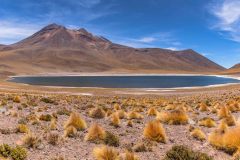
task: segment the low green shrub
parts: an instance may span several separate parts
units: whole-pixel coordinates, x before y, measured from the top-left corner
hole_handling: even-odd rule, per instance
[[[104,143],[107,145],[117,147],[120,145],[120,142],[118,137],[112,133],[108,131],[106,131],[106,136],[104,140]]]
[[[198,152],[196,152],[192,150],[185,146],[181,145],[175,145],[177,146],[173,146],[166,154],[163,160],[213,160],[213,158],[204,153]]]
[[[25,148],[19,146],[13,147],[12,147],[7,144],[4,144],[0,145],[0,155],[6,158],[11,158],[13,160],[25,160],[27,157],[27,152]]]

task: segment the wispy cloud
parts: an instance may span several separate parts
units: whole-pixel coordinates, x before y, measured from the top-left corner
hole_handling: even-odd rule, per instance
[[[110,2],[101,7],[97,7],[102,4],[102,0],[68,0],[67,2],[64,0],[47,0],[49,1],[43,0],[36,1],[28,0],[19,0],[19,4],[11,3],[6,0],[3,0],[4,3],[8,3],[6,8],[0,6],[0,43],[5,44],[9,44],[14,43],[20,40],[29,36],[38,30],[42,27],[50,23],[57,23],[65,25],[70,28],[75,30],[79,26],[87,26],[92,21],[97,19],[108,15],[113,13],[111,7],[115,4]],[[22,11],[17,14],[16,10]],[[14,11],[9,8],[13,7]]]
[[[137,41],[145,43],[150,43],[156,41],[157,39],[153,37],[144,37],[142,38],[141,38]]]
[[[164,48],[166,49],[174,51],[181,50],[179,48],[173,47],[166,47],[168,48]]]
[[[112,38],[118,43],[133,47],[138,48],[144,48],[146,47],[151,48],[155,48],[161,46],[171,46],[166,48],[176,49],[177,51],[178,46],[182,45],[181,44],[175,37],[173,33],[169,32],[158,32],[160,33],[155,33],[138,38],[123,38],[119,37],[116,39],[117,38]]]
[[[0,21],[0,43],[3,44],[10,44],[15,43],[15,42],[20,40],[24,37],[26,37],[32,34],[38,30],[40,26],[38,25],[34,25],[30,23],[20,23],[17,21]]]
[[[211,6],[211,12],[217,19],[217,23],[213,25],[213,28],[219,30],[221,34],[227,38],[237,42],[240,42],[240,1],[238,0],[221,0],[221,1]]]

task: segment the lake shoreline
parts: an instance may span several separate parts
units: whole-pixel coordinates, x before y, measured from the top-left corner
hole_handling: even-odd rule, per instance
[[[229,78],[233,79],[240,80],[240,77],[236,76],[224,75],[217,75],[211,74],[213,75],[203,74],[116,74],[118,73],[112,74],[108,74],[110,73],[104,74],[95,74],[89,73],[91,74],[51,74],[31,75],[25,75],[9,76],[9,79],[6,80],[14,83],[21,84],[28,86],[48,87],[49,88],[57,88],[76,89],[80,88],[87,89],[118,89],[120,88],[103,87],[85,87],[75,86],[64,86],[58,85],[60,86],[44,85],[37,85],[19,82],[10,81],[12,80],[12,79],[20,77],[20,78],[23,77],[79,77],[77,76],[84,77],[117,77],[124,76],[128,77],[141,76],[187,76],[209,76],[225,78]],[[160,88],[156,87],[146,88],[137,88],[139,87],[133,88],[121,88],[122,89],[126,89],[144,91],[148,91],[150,90],[154,92],[156,91],[166,92],[178,90],[185,90],[209,88],[221,87],[235,85],[240,84],[238,83],[225,83],[223,84],[213,84],[201,86],[178,87],[174,87]]]

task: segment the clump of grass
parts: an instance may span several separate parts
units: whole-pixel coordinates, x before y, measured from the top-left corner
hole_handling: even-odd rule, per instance
[[[16,147],[12,149],[11,154],[11,158],[14,160],[25,160],[27,157],[27,153],[26,149],[19,146],[16,146]]]
[[[184,111],[180,110],[173,110],[169,111],[163,111],[157,114],[157,119],[164,123],[172,124],[176,125],[183,124],[187,124],[188,122],[188,117],[186,113]]]
[[[204,112],[204,111],[208,111],[208,105],[207,107],[206,103],[201,103],[199,107],[199,111]]]
[[[129,152],[127,149],[126,152],[122,155],[120,159],[123,160],[139,160],[139,159],[133,152]]]
[[[48,97],[44,97],[40,99],[42,100],[41,101],[45,103],[52,104],[54,104],[56,102]]]
[[[233,102],[233,103],[228,105],[228,110],[231,112],[238,112],[239,110],[239,106],[237,102]]]
[[[222,119],[226,122],[226,123],[228,126],[232,126],[236,125],[236,121],[235,117],[231,114],[230,114],[226,117]]]
[[[58,144],[59,140],[59,134],[56,132],[50,132],[48,135],[47,139],[49,144],[55,145]]]
[[[148,110],[147,115],[150,116],[156,116],[158,112],[156,108],[154,107],[152,107]]]
[[[5,157],[9,157],[11,153],[12,148],[7,144],[3,144],[1,145],[0,146],[0,155],[4,156]]]
[[[57,114],[61,115],[65,115],[70,116],[71,112],[71,111],[64,107],[64,108],[59,109],[57,112]]]
[[[21,101],[21,100],[20,96],[16,96],[13,98],[13,102],[18,103],[22,102]]]
[[[210,110],[211,113],[217,113],[217,109],[214,107],[213,106]]]
[[[103,147],[98,147],[94,148],[93,152],[94,156],[96,159],[97,160],[119,160],[119,154],[114,148],[106,146],[101,146]]]
[[[128,120],[127,122],[127,126],[132,127],[133,127],[133,123],[132,120]]]
[[[211,145],[215,146],[218,149],[223,150],[226,152],[230,154],[232,154],[238,150],[239,147],[240,149],[240,126],[237,126],[233,128],[227,128],[227,125],[225,121],[222,121],[219,127],[209,135],[208,139]]]
[[[57,122],[55,118],[52,118],[49,126],[50,130],[56,130],[57,128]]]
[[[117,103],[114,104],[114,109],[117,110],[121,110],[121,106]]]
[[[117,136],[112,133],[108,131],[106,131],[106,136],[104,140],[104,143],[107,145],[117,147],[120,145],[120,141],[118,137],[119,136]]]
[[[10,158],[14,160],[25,160],[27,157],[27,153],[26,149],[23,148],[19,146],[13,147],[10,146],[6,144],[2,144],[1,146],[0,144],[0,155],[2,155],[2,156],[6,158]],[[1,159],[1,156],[0,157]]]
[[[223,138],[223,149],[227,152],[231,154],[232,153],[236,152],[240,146],[240,126],[236,126],[238,127],[232,128],[227,130],[225,134],[224,134],[222,138]]]
[[[64,131],[64,137],[72,137],[76,136],[77,132],[77,129],[73,126],[69,126],[65,128]]]
[[[206,136],[204,132],[199,128],[196,128],[192,130],[190,134],[192,137],[198,140],[202,141],[206,139]]]
[[[75,129],[80,130],[85,130],[87,128],[87,124],[86,123],[81,117],[78,113],[74,112],[72,112],[68,120],[64,126],[64,129],[68,128],[69,126],[73,126]]]
[[[143,116],[139,113],[135,111],[130,111],[128,114],[128,118],[129,120],[134,119],[143,119]]]
[[[100,119],[105,117],[106,116],[106,112],[100,107],[96,107],[94,108],[89,111],[89,115],[90,117]]]
[[[220,119],[225,118],[229,116],[229,111],[227,107],[226,106],[222,106],[218,111],[218,116]]]
[[[28,129],[27,125],[23,124],[18,124],[17,128],[17,132],[24,133],[28,133],[29,131],[29,127]]]
[[[162,126],[160,122],[156,120],[152,121],[151,121],[147,123],[144,129],[144,137],[153,141],[166,143],[166,139],[167,139],[165,132],[165,130]]]
[[[103,141],[105,139],[106,135],[106,133],[104,129],[99,125],[95,123],[95,124],[92,125],[88,130],[88,132],[86,136],[85,135],[85,140],[88,141],[96,142],[96,143],[100,141]]]
[[[119,110],[115,113],[117,113],[120,119],[124,119],[126,116],[126,112],[122,110]]]
[[[219,125],[217,129],[215,130],[220,133],[224,133],[228,130],[228,126],[226,122],[227,121],[222,120]]]
[[[50,114],[46,114],[44,115],[43,113],[41,116],[40,114],[39,120],[44,121],[51,121],[52,117]]]
[[[108,109],[106,112],[106,116],[108,117],[112,115],[113,113],[113,111]]]
[[[176,106],[172,104],[168,104],[165,108],[165,110],[175,110],[176,108]]]
[[[181,145],[176,145],[178,146],[174,146],[168,151],[167,152],[163,160],[213,160],[213,158],[204,153],[198,152],[196,152],[192,150],[185,146]]]
[[[120,119],[118,113],[113,113],[111,116],[111,121],[110,125],[113,125],[115,127],[120,127]]]
[[[28,148],[37,148],[41,142],[41,139],[37,136],[32,133],[29,132],[28,134],[23,137],[22,142],[23,145]]]
[[[200,120],[199,120],[198,124],[201,126],[204,126],[209,128],[214,127],[216,126],[216,122],[211,118],[206,117]]]

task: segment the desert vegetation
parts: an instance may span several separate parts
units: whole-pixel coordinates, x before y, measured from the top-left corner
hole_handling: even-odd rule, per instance
[[[30,94],[0,94],[0,143],[0,159],[26,160],[39,159],[78,159],[101,160],[139,160],[143,159],[164,160],[200,159],[204,160],[221,159],[235,159],[239,157],[240,139],[239,105],[240,99],[233,91],[232,93],[213,95],[177,96],[151,96],[147,97],[137,96],[122,96],[124,97],[114,96],[99,97],[91,96],[72,96],[61,94],[57,95],[51,94],[46,95]]]

